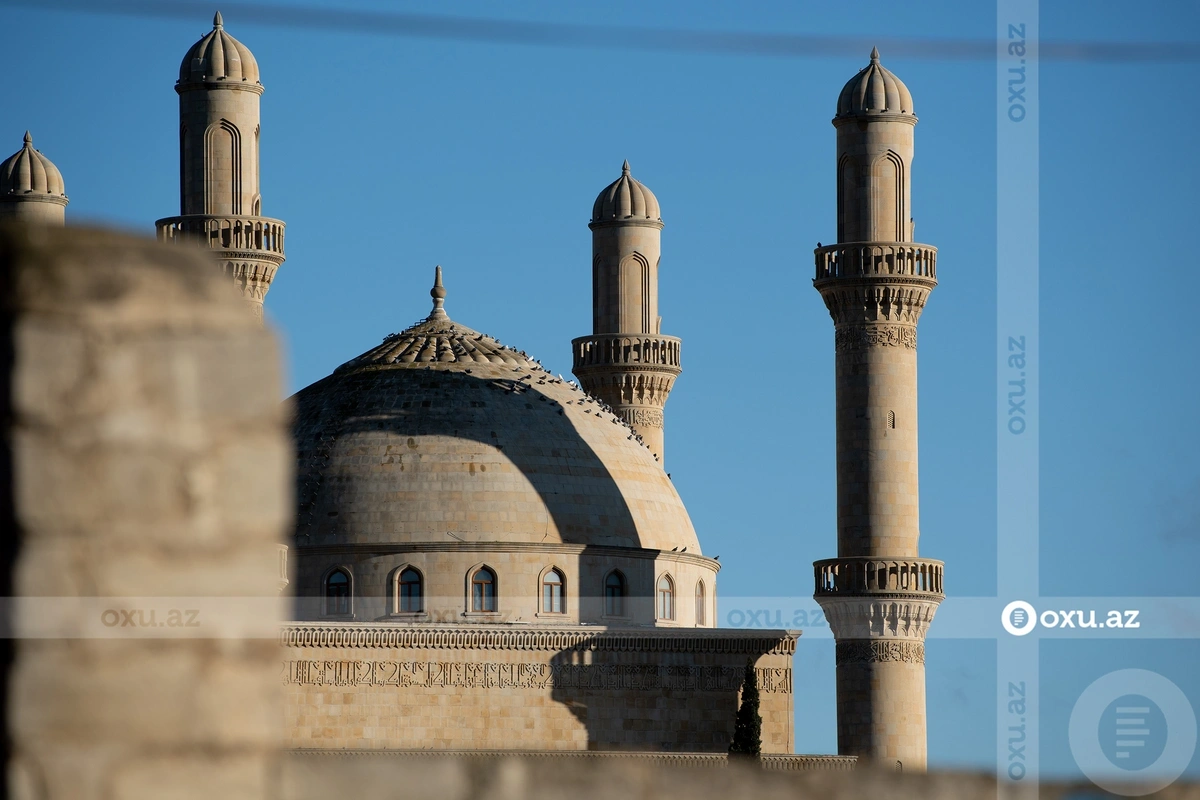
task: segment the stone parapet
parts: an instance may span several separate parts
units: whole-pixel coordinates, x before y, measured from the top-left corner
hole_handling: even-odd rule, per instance
[[[280,220],[259,216],[186,215],[160,219],[155,223],[158,240],[171,242],[182,241],[194,242],[215,250],[230,250],[242,252],[249,256],[264,258],[282,263],[285,259],[284,248],[285,223]]]
[[[629,761],[664,766],[696,768],[727,768],[730,764],[728,755],[723,753],[630,751],[559,751],[515,750],[443,751],[419,750],[299,749],[288,752],[289,762],[317,764],[330,761],[362,760],[380,763],[419,764],[423,762],[427,766],[447,760],[490,761],[496,759],[516,757],[539,760],[554,759],[597,761],[613,763]],[[764,754],[759,761],[763,770],[799,772],[816,771],[849,771],[855,769],[859,760],[854,756],[797,754]]]
[[[816,270],[814,282],[836,279],[886,278],[905,277],[929,281],[936,285],[937,248],[931,245],[908,242],[847,242],[815,248]]]
[[[883,597],[926,596],[944,597],[943,584],[944,563],[936,560],[916,558],[888,559],[857,557],[818,560],[814,565],[817,599],[826,596],[879,596]]]
[[[578,375],[593,368],[616,366],[633,369],[642,368],[665,371],[678,375],[681,371],[680,361],[681,340],[676,337],[641,334],[599,334],[575,338],[572,342],[573,352],[573,372]]]

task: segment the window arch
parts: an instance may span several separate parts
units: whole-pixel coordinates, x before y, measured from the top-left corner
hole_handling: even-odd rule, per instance
[[[699,580],[696,585],[695,607],[696,623],[697,627],[706,625],[706,590],[703,580]]]
[[[563,574],[556,568],[551,568],[545,572],[542,578],[542,613],[565,613],[565,580]]]
[[[470,607],[472,612],[495,612],[497,608],[497,587],[496,574],[490,567],[482,566],[472,573],[470,588]]]
[[[395,594],[396,600],[395,609],[396,613],[419,613],[424,611],[423,596],[423,577],[419,570],[411,566],[404,566],[398,573],[396,577]]]
[[[622,573],[618,570],[613,570],[606,577],[604,583],[604,614],[608,616],[624,616],[624,600],[626,593],[626,581]]]
[[[675,620],[675,589],[673,579],[667,574],[663,574],[657,582],[656,595],[656,617],[661,620]]]
[[[328,615],[347,615],[351,613],[351,579],[348,571],[342,568],[337,568],[328,573],[324,581],[324,605],[323,614]]]

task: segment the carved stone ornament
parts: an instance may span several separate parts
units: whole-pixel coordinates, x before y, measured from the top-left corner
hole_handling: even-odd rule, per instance
[[[916,349],[916,326],[889,324],[860,324],[839,326],[835,330],[835,350],[839,352],[850,350],[864,349],[870,347],[902,347],[908,349]]]
[[[836,642],[835,659],[837,665],[884,662],[899,662],[924,665],[925,661],[925,644],[919,641],[888,639],[876,640],[852,640]]]

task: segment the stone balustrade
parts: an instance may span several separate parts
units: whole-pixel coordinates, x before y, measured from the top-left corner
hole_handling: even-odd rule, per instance
[[[814,563],[817,597],[843,595],[859,596],[880,595],[915,595],[943,597],[943,562],[929,559],[884,559],[860,557],[821,560]]]
[[[675,337],[641,334],[602,334],[577,338],[572,341],[574,359],[573,370],[576,374],[582,368],[601,366],[646,366],[661,367],[678,372],[680,368],[681,339]]]
[[[907,276],[936,280],[937,248],[930,245],[905,242],[849,242],[815,248],[816,270],[815,281],[821,281],[829,279],[886,276]]]
[[[161,241],[190,241],[204,244],[211,249],[220,249],[256,252],[275,256],[281,263],[284,257],[284,241],[285,223],[280,220],[258,216],[231,216],[189,215],[161,219],[156,222],[157,237]]]

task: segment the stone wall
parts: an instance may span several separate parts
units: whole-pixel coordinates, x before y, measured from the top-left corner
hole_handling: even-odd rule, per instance
[[[4,436],[3,440],[4,596],[16,595],[19,605],[6,609],[20,639],[7,639],[7,795],[19,798],[264,798],[276,792],[280,732],[277,640],[240,637],[234,630],[273,628],[281,617],[277,549],[291,514],[291,462],[276,346],[209,262],[186,250],[110,233],[76,229],[0,227],[0,274],[3,278]],[[159,627],[127,626],[117,621],[160,610]],[[187,627],[168,627],[167,611],[179,604]],[[209,612],[236,606],[222,621]]]
[[[797,635],[781,631],[659,630],[624,631],[580,628],[379,624],[355,625],[334,623],[325,625],[292,624],[284,628],[287,746],[300,749],[569,750],[635,750],[725,753],[730,742],[746,660],[753,659],[758,670],[764,753],[793,752],[792,658]]]

